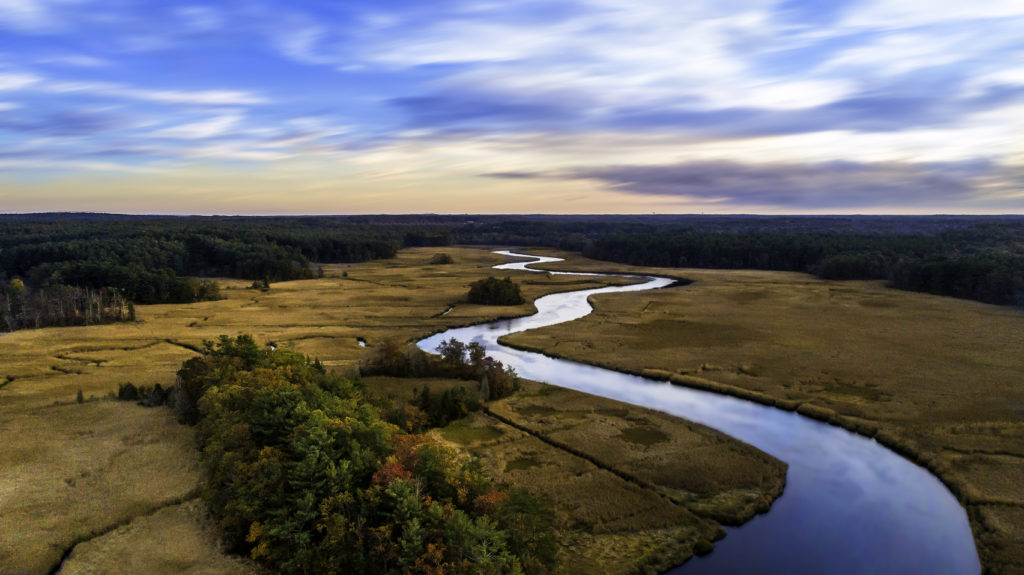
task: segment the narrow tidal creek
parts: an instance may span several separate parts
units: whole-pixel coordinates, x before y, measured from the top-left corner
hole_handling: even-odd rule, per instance
[[[489,355],[515,368],[520,376],[665,412],[712,427],[758,448],[789,464],[785,491],[768,512],[737,528],[727,528],[728,534],[707,557],[692,559],[669,574],[937,574],[977,575],[981,570],[966,513],[951,492],[932,474],[870,439],[795,413],[723,395],[676,386],[667,383],[503,346],[497,340],[504,335],[574,320],[593,311],[587,300],[590,295],[657,289],[673,283],[671,278],[645,276],[647,283],[591,289],[549,295],[536,300],[537,315],[448,330],[417,342],[420,348],[433,354],[441,340],[475,341],[487,347]],[[495,269],[537,271],[526,266],[562,260],[501,251],[505,255],[535,259],[531,261],[498,265]],[[542,272],[563,275],[597,276],[591,273]]]

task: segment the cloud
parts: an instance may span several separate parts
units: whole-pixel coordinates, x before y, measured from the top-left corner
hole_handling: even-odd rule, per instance
[[[691,131],[705,134],[711,137],[726,137],[805,133],[838,130],[865,132],[892,132],[955,124],[966,116],[1009,105],[1024,98],[1024,87],[1011,85],[988,85],[984,90],[966,98],[951,98],[946,93],[912,94],[864,92],[829,104],[798,110],[773,110],[758,108],[738,108],[704,111],[700,110],[654,111],[645,108],[617,111],[609,122],[616,127],[627,129],[661,129]]]
[[[118,129],[123,126],[123,122],[115,116],[103,111],[83,110],[66,110],[46,114],[36,119],[26,118],[22,115],[0,118],[0,129],[4,129],[24,133],[29,133],[44,136],[69,137],[89,136]]]
[[[0,27],[10,28],[21,31],[38,33],[49,32],[59,27],[59,20],[53,9],[55,4],[62,3],[44,0],[0,0]]]
[[[43,79],[36,75],[28,73],[0,73],[0,91],[9,90],[17,90],[29,87],[39,83]]]
[[[242,120],[242,115],[237,113],[230,113],[221,115],[201,121],[183,124],[163,129],[153,132],[152,136],[160,138],[196,139],[206,139],[226,135]]]
[[[201,33],[214,31],[220,29],[224,26],[224,18],[221,12],[211,6],[205,6],[194,5],[180,7],[174,10],[175,14],[183,23],[187,31],[195,33]]]
[[[732,206],[747,206],[787,209],[913,208],[921,206],[951,206],[968,204],[983,186],[1018,185],[1023,183],[1009,171],[986,162],[940,163],[916,164],[897,162],[859,163],[850,162],[755,164],[726,161],[706,161],[660,166],[621,166],[580,168],[541,173],[515,172],[483,174],[488,177],[507,178],[541,178],[597,181],[608,189],[628,194],[669,197],[690,202]],[[1024,207],[1024,198],[1019,198],[1019,207]]]
[[[1024,6],[1017,0],[988,0],[976,3],[968,3],[958,0],[868,0],[848,10],[842,25],[852,27],[887,28],[908,28],[947,22],[960,22],[990,19],[1007,19],[1024,16]]]
[[[427,127],[489,126],[504,125],[518,130],[527,129],[538,124],[549,126],[567,124],[578,117],[572,102],[561,102],[543,98],[512,97],[508,95],[476,93],[449,93],[393,99],[391,103],[403,110],[414,126]]]
[[[268,104],[270,100],[247,91],[225,90],[200,90],[196,91],[176,90],[162,90],[138,88],[115,83],[101,82],[54,82],[46,84],[45,88],[49,91],[57,93],[83,93],[93,95],[147,101],[168,104],[183,104],[219,106],[223,105],[238,106]]]
[[[105,68],[114,65],[110,60],[100,58],[84,54],[65,54],[43,57],[35,61],[40,64],[45,64],[65,66],[79,68]]]

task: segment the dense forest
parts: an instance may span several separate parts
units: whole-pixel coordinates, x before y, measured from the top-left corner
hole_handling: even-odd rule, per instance
[[[66,287],[116,291],[119,297],[136,304],[183,303],[219,298],[216,282],[195,279],[199,277],[237,277],[267,282],[315,277],[310,262],[357,262],[390,257],[403,245],[447,245],[451,241],[446,227],[426,225],[395,225],[360,223],[343,218],[138,217],[79,214],[55,214],[49,215],[0,217],[0,314],[4,319],[1,330],[87,322],[79,318],[103,321],[127,319],[127,315],[93,314],[79,303],[86,299],[68,297]],[[28,289],[28,294],[15,294],[14,280]]]
[[[209,474],[204,496],[229,548],[249,555],[277,573],[549,574],[555,562],[554,515],[544,503],[524,491],[501,489],[491,483],[479,464],[427,435],[405,432],[387,421],[365,396],[359,383],[327,373],[318,363],[296,352],[260,348],[249,335],[206,343],[201,355],[184,363],[170,399],[185,421],[196,422],[202,460]],[[448,358],[466,364],[464,354]]]
[[[127,216],[94,214],[0,215],[0,330],[126,319],[128,314],[112,313],[123,305],[88,305],[96,296],[72,297],[66,286],[94,291],[109,288],[129,303],[183,303],[220,297],[215,283],[196,277],[235,277],[268,282],[315,277],[312,263],[342,263],[392,257],[401,246],[445,246],[454,243],[484,245],[547,246],[579,251],[592,258],[638,265],[677,267],[744,268],[809,272],[826,279],[881,279],[893,287],[1007,305],[1024,305],[1024,216],[474,216],[214,217]]]
[[[809,272],[825,279],[882,279],[895,288],[977,300],[987,303],[1024,306],[1024,217],[1014,216],[662,216],[537,216],[529,217],[479,220],[452,227],[456,242],[519,245],[542,245],[578,251],[592,258],[636,265],[738,269],[742,268]]]

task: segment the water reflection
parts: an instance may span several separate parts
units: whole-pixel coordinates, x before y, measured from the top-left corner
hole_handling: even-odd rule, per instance
[[[669,413],[713,427],[779,458],[789,465],[786,491],[766,515],[759,516],[741,527],[732,529],[711,555],[691,561],[669,573],[678,574],[730,573],[814,573],[849,574],[882,573],[979,574],[980,565],[965,511],[946,487],[926,470],[907,461],[871,439],[782,410],[733,398],[504,347],[496,341],[503,335],[577,319],[590,313],[589,295],[656,289],[674,282],[669,278],[648,277],[645,283],[555,294],[536,299],[537,315],[450,330],[418,342],[419,347],[433,353],[440,341],[454,338],[483,344],[491,356],[514,368],[521,376]],[[533,259],[495,267],[532,271],[525,266],[562,260],[555,258],[523,255],[505,251],[496,253]],[[559,275],[600,275],[552,272]]]

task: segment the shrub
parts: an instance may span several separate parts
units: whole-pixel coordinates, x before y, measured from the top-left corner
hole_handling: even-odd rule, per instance
[[[135,385],[130,382],[119,385],[118,390],[117,399],[124,401],[133,401],[138,400],[139,396],[138,389]]]
[[[472,283],[468,295],[468,301],[471,303],[487,305],[518,305],[524,303],[520,290],[520,286],[507,277],[501,280],[492,277]]]
[[[454,260],[449,254],[445,253],[436,253],[431,259],[429,263],[432,265],[442,265],[453,264]]]

